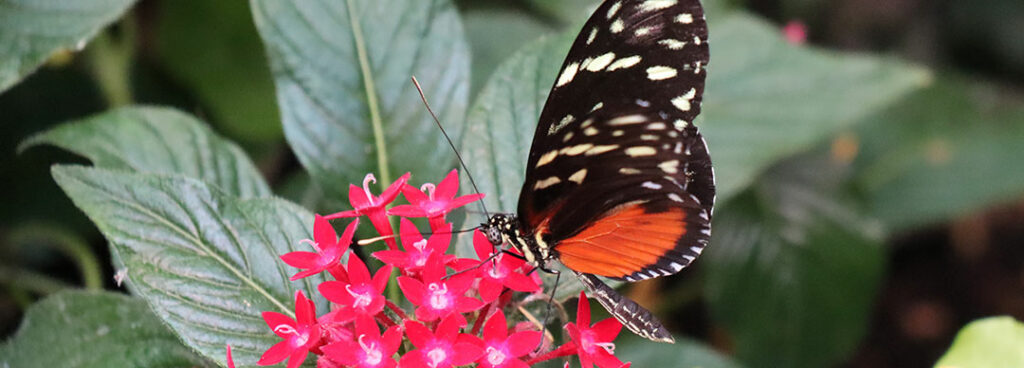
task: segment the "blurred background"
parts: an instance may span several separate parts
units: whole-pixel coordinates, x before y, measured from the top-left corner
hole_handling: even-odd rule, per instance
[[[879,244],[867,260],[853,254],[849,260],[870,271],[863,318],[856,311],[835,313],[864,330],[827,331],[851,336],[829,358],[815,361],[843,367],[929,367],[947,350],[958,330],[973,319],[1005,314],[1024,320],[1024,4],[1019,0],[722,0],[714,6],[753,13],[769,21],[789,42],[827,50],[831,54],[857,53],[896,58],[930,68],[929,84],[850,128],[836,132],[817,148],[780,162],[762,177],[765,184],[743,192],[727,205],[735,213],[786,212],[790,201],[806,200],[787,183],[805,176],[850,199],[865,224],[862,232]],[[8,337],[18,327],[23,311],[37,299],[61,289],[79,287],[116,289],[107,247],[101,234],[58,188],[48,172],[52,162],[88,162],[56,148],[36,148],[18,154],[17,144],[31,135],[58,124],[131,103],[166,105],[194,114],[247,151],[278,194],[314,209],[321,199],[283,138],[271,74],[246,1],[142,0],[80,52],[58,51],[41,69],[0,95],[0,204],[0,336]],[[520,47],[541,36],[577,27],[595,6],[591,0],[457,0],[473,55],[471,96],[475,96],[501,61]],[[746,357],[757,354],[736,346],[737,339],[749,338],[728,318],[718,318],[708,305],[731,299],[717,288],[736,276],[703,269],[707,262],[697,262],[695,277],[676,277],[627,289],[631,297],[656,308],[676,331],[706,342],[722,353]],[[810,266],[801,272],[830,272],[830,268]],[[839,243],[849,239],[827,237],[822,241]],[[716,55],[712,44],[712,74]]]

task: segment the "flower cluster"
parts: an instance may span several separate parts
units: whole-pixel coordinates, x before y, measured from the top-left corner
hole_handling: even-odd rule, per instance
[[[538,362],[576,355],[584,367],[616,368],[630,366],[614,356],[614,340],[623,325],[612,317],[591,326],[589,304],[581,292],[576,322],[564,325],[571,340],[545,352],[537,347],[553,345],[551,341],[542,342],[541,327],[524,321],[510,328],[506,314],[517,310],[512,304],[514,293],[542,293],[541,280],[528,264],[512,250],[496,249],[478,229],[472,239],[477,259],[463,259],[447,253],[452,240],[452,224],[445,218],[452,210],[481,199],[483,194],[458,196],[458,173],[453,169],[439,184],[423,184],[419,189],[407,184],[410,174],[405,174],[377,196],[370,192],[369,184],[376,181],[372,174],[366,176],[362,187],[350,186],[349,197],[353,210],[315,217],[313,239],[302,241],[313,247],[314,252],[293,252],[280,256],[284,263],[299,270],[291,279],[295,280],[326,272],[334,279],[318,285],[317,290],[331,305],[331,311],[318,317],[312,301],[300,291],[295,294],[294,318],[277,312],[264,312],[263,317],[270,329],[283,340],[268,348],[258,361],[259,365],[276,364],[287,360],[287,368],[299,367],[313,352],[318,368],[348,367],[375,368],[381,367],[440,368],[471,365],[488,368],[522,368]],[[349,251],[362,216],[366,216],[389,248],[370,255],[386,265],[372,273],[357,254]],[[390,287],[398,286],[405,300],[388,300],[384,295],[394,272],[396,278]],[[339,239],[329,219],[355,218],[348,224]],[[430,228],[429,238],[424,236],[410,218],[426,218]],[[410,204],[387,208],[401,193]],[[399,233],[394,235],[391,216],[398,217]],[[227,356],[229,367],[234,367],[229,345]]]

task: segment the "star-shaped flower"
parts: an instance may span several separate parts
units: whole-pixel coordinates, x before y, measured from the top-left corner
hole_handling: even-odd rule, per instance
[[[418,275],[432,255],[437,255],[441,257],[442,262],[446,264],[453,260],[456,256],[445,254],[451,242],[452,225],[448,223],[445,229],[432,235],[429,240],[424,240],[416,226],[409,219],[401,218],[400,225],[401,244],[404,251],[394,250],[385,250],[376,252],[372,255],[386,264],[394,266],[402,270],[405,275]]]
[[[492,244],[480,230],[475,230],[473,237],[473,245],[479,260],[475,261],[471,267],[476,267],[480,280],[478,289],[482,299],[486,303],[492,302],[498,298],[505,287],[519,292],[534,292],[540,289],[540,280],[519,272],[527,262],[504,253],[499,253],[494,259],[488,260],[495,250]],[[459,268],[465,269],[466,262],[459,262]]]
[[[453,170],[436,186],[429,183],[425,184],[419,189],[409,185],[404,185],[401,191],[410,204],[396,206],[388,211],[389,214],[405,217],[428,217],[432,230],[437,231],[444,227],[446,214],[455,209],[483,198],[484,194],[478,193],[457,197],[459,184],[459,178],[457,170]]]
[[[302,364],[310,350],[317,348],[320,341],[320,328],[316,321],[315,306],[300,290],[295,297],[295,320],[281,313],[267,311],[262,314],[265,321],[272,331],[284,340],[274,345],[265,352],[258,361],[258,365],[272,365],[288,359],[287,368],[295,368]]]
[[[411,351],[402,357],[398,366],[412,368],[446,368],[466,365],[477,360],[483,353],[482,344],[479,338],[471,335],[459,333],[459,329],[466,324],[465,318],[458,314],[452,314],[442,320],[438,325],[435,332],[431,332],[428,328],[419,322],[409,321],[405,323],[406,333],[409,339],[417,349]]]
[[[334,322],[347,322],[358,315],[371,317],[382,311],[386,301],[382,294],[385,288],[391,273],[392,266],[381,267],[372,278],[365,264],[356,255],[350,255],[348,262],[348,281],[326,281],[317,286],[320,293],[327,299],[337,304],[338,308],[331,312]]]
[[[369,182],[377,183],[373,174],[367,174],[364,179],[362,188],[350,184],[349,193],[349,200],[354,209],[336,213],[326,216],[328,220],[337,218],[367,216],[377,231],[382,236],[392,236],[393,232],[387,214],[386,206],[395,200],[401,187],[408,181],[410,174],[406,173],[385,189],[379,197],[372,194],[369,188]],[[397,242],[392,238],[385,239],[390,249],[397,249]]]
[[[285,254],[280,257],[287,265],[304,270],[291,277],[293,281],[319,273],[338,265],[341,258],[348,249],[359,221],[355,220],[347,226],[341,238],[338,239],[334,229],[326,218],[316,214],[314,222],[314,240],[307,239],[302,241],[310,244],[317,252],[310,252],[298,251]]]
[[[616,318],[608,318],[590,326],[590,305],[585,295],[582,291],[579,298],[576,323],[568,322],[566,328],[576,348],[576,353],[579,357],[583,368],[590,368],[595,364],[601,368],[622,368],[625,364],[614,355],[615,344],[613,342],[623,326]]]
[[[484,354],[477,360],[481,368],[529,368],[527,364],[518,358],[530,353],[540,343],[542,335],[540,331],[523,331],[508,335],[507,321],[503,312],[499,310],[485,322],[483,333],[484,347]]]
[[[423,321],[432,321],[452,314],[465,313],[479,309],[483,304],[479,299],[463,296],[471,286],[473,279],[471,274],[460,274],[444,279],[445,267],[440,260],[440,255],[435,254],[429,258],[423,270],[421,280],[407,276],[398,277],[398,282],[401,289],[408,300],[413,304],[418,306],[415,312],[417,319]]]
[[[376,323],[368,316],[360,316],[355,318],[355,329],[354,340],[343,340],[326,345],[322,349],[326,356],[331,360],[347,367],[370,368],[392,368],[396,366],[396,362],[392,357],[401,345],[402,333],[400,326],[393,326],[385,331],[382,336]]]

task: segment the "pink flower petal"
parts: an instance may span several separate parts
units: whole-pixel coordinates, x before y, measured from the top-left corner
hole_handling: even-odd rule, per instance
[[[407,172],[392,183],[389,187],[384,190],[379,198],[380,202],[380,205],[388,204],[394,201],[403,185],[405,185],[409,179],[412,174]]]
[[[408,254],[405,252],[397,250],[384,250],[375,252],[371,255],[386,264],[401,268],[403,268],[407,265],[408,261]]]
[[[406,184],[401,189],[403,196],[416,208],[420,202],[428,201],[429,199],[428,195],[424,193],[424,192],[413,186]]]
[[[623,326],[621,322],[614,318],[609,318],[592,325],[591,330],[595,332],[597,339],[604,342],[612,342],[620,332]]]
[[[482,347],[472,343],[456,343],[454,346],[454,355],[451,359],[452,364],[456,366],[466,365],[479,359],[484,353],[484,351]],[[471,335],[463,334],[463,336],[472,337]]]
[[[412,321],[408,321],[404,324],[406,335],[411,343],[418,348],[423,348],[434,338],[434,334],[421,323]]]
[[[426,217],[427,213],[419,207],[414,205],[400,205],[391,208],[387,210],[387,214],[394,216],[413,218]]]
[[[308,350],[300,349],[293,352],[288,359],[287,368],[297,368],[301,366],[308,354]]]
[[[349,199],[350,203],[357,212],[364,208],[369,207],[371,202],[363,188],[350,184],[349,193]]]
[[[296,325],[295,321],[289,317],[281,313],[270,311],[266,311],[262,313],[264,321],[279,337],[287,339],[290,335],[285,334],[275,329],[278,326],[283,325],[290,326],[294,328]]]
[[[435,200],[448,199],[452,199],[457,194],[459,185],[459,178],[457,170],[453,169],[446,176],[437,186],[434,193]]]
[[[389,265],[385,265],[379,269],[372,279],[372,284],[375,289],[378,293],[383,293],[383,292],[392,273],[393,267]]]
[[[282,261],[290,266],[301,269],[309,269],[317,266],[317,262],[321,256],[317,253],[301,251],[296,251],[285,254],[279,257]]]
[[[523,356],[533,351],[540,344],[542,336],[541,331],[523,331],[512,334],[507,340],[510,354],[516,357]]]
[[[484,325],[483,332],[484,341],[490,342],[499,340],[503,341],[508,337],[507,322],[504,314],[500,309],[488,319]]]
[[[335,231],[330,222],[321,215],[317,214],[314,220],[314,239],[316,243],[318,243],[321,249],[336,243],[338,239]]]
[[[516,291],[523,292],[533,292],[538,291],[540,287],[532,278],[517,272],[509,273],[504,280],[504,285]]]
[[[456,305],[456,310],[460,313],[465,313],[477,310],[483,306],[483,302],[478,299],[469,297],[461,297],[457,299]]]
[[[402,276],[397,278],[399,286],[406,298],[413,304],[418,306],[423,304],[423,294],[425,293],[426,289],[425,285],[420,281],[410,277]]]
[[[288,339],[277,343],[264,352],[257,363],[260,365],[269,365],[279,363],[288,357],[291,353],[291,345]]]
[[[588,328],[590,325],[590,306],[585,294],[581,290],[578,302],[577,320],[576,323],[583,328]]]
[[[341,237],[338,241],[338,245],[342,248],[338,251],[339,256],[345,252],[352,243],[354,235],[359,223],[359,219],[357,218],[347,225]]]
[[[370,283],[371,279],[369,271],[364,262],[359,259],[355,254],[351,254],[348,259],[348,276],[351,284],[365,284]]]

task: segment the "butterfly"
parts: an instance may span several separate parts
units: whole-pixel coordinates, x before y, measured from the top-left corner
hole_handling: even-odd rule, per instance
[[[543,109],[532,142],[516,214],[495,214],[481,227],[494,246],[509,244],[537,269],[557,273],[551,266],[556,260],[574,273],[593,297],[634,333],[654,341],[675,342],[671,334],[651,313],[605,284],[598,276],[631,282],[674,274],[691,264],[708,244],[715,193],[714,174],[706,143],[693,123],[700,111],[709,54],[706,23],[700,0],[609,0],[600,5],[577,36],[560,70]]]

